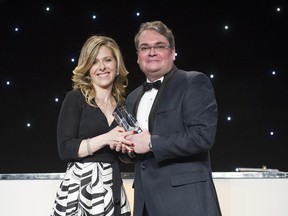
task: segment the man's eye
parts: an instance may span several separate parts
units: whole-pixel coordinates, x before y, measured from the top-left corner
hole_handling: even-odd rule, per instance
[[[140,50],[142,51],[146,51],[150,48],[146,47],[141,47]]]
[[[165,46],[163,45],[157,45],[155,48],[159,50],[161,50],[165,49]]]

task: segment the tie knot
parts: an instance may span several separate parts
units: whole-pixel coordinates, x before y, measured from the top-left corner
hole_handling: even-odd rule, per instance
[[[144,90],[144,91],[148,91],[152,89],[153,88],[157,89],[158,90],[160,88],[161,82],[159,79],[158,81],[150,83],[146,82],[143,84]]]

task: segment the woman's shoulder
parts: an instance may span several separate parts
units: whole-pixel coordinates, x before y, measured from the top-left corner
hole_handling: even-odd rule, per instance
[[[84,98],[84,97],[81,92],[80,90],[74,89],[72,90],[71,90],[66,93],[65,100],[71,100],[76,101],[85,99]]]
[[[73,89],[69,90],[65,93],[68,95],[76,95],[80,93],[81,93],[79,89]]]

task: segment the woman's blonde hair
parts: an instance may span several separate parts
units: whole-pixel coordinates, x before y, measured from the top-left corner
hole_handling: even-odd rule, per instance
[[[93,64],[95,60],[101,46],[104,46],[110,48],[115,59],[117,63],[117,75],[113,83],[112,94],[116,100],[117,104],[123,104],[125,100],[125,89],[128,84],[128,72],[124,63],[123,57],[119,47],[113,38],[105,36],[101,36],[96,35],[89,37],[83,46],[80,54],[77,67],[73,70],[73,74],[72,79],[73,83],[72,85],[73,89],[79,89],[85,97],[86,102],[93,107],[97,107],[95,99],[97,93],[94,88],[92,82],[89,71]]]

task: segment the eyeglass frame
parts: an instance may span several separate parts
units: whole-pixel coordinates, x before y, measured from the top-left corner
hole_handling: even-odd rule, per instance
[[[165,50],[171,49],[171,46],[169,45],[159,44],[158,44],[151,46],[145,45],[138,47],[137,52],[138,53],[142,53],[146,54],[150,52],[152,49],[153,48],[155,52],[159,53],[164,51]]]

